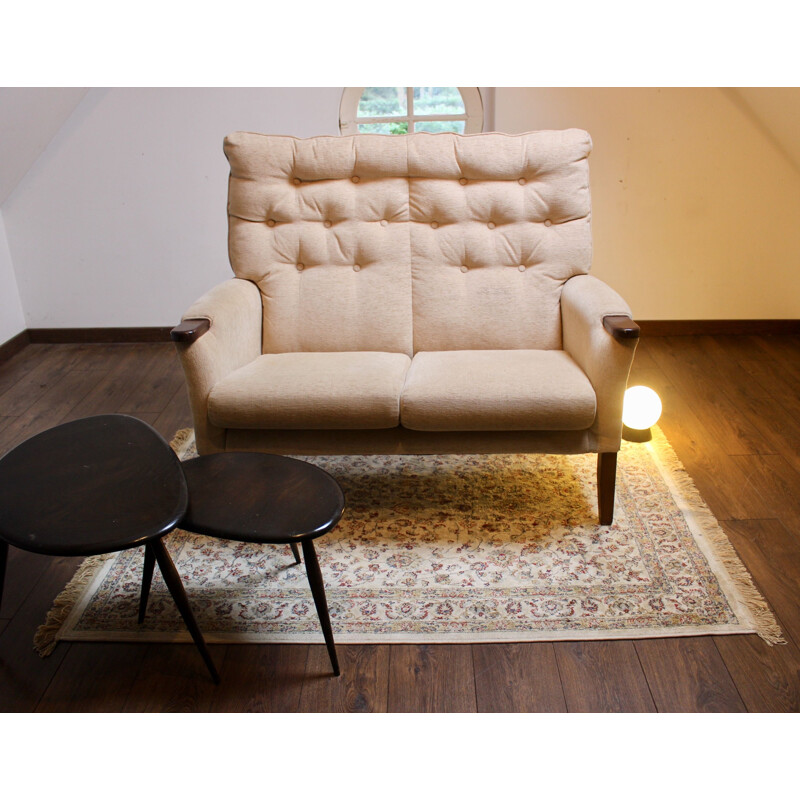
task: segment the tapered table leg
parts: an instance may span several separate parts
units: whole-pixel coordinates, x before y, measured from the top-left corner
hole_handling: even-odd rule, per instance
[[[8,550],[9,546],[7,542],[3,541],[0,544],[0,607],[2,604],[3,591],[8,555]]]
[[[139,624],[144,621],[154,568],[155,560],[155,553],[149,542],[145,547],[142,582],[138,620]]]
[[[300,557],[298,548],[296,543],[292,542],[290,544],[291,549],[297,564],[301,563],[301,559]]]
[[[323,580],[312,540],[306,539],[302,543],[307,575],[328,651],[334,674],[338,676],[340,672],[330,621]]]
[[[204,639],[191,610],[181,579],[167,550],[162,539],[156,539],[149,543],[153,551],[163,577],[191,635],[215,683],[220,683],[220,678],[212,660]]]

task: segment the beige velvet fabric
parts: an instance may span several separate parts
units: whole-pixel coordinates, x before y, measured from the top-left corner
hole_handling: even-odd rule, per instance
[[[409,195],[415,352],[490,349],[560,349],[560,293],[563,282],[573,275],[588,272],[591,261],[590,203],[587,158],[591,150],[590,136],[582,130],[542,131],[516,136],[493,134],[461,137],[419,134],[407,137],[409,153]]]
[[[631,310],[617,292],[593,276],[576,276],[565,284],[561,304],[564,347],[591,381],[597,397],[597,416],[590,430],[598,452],[614,452],[619,449],[621,438],[621,422],[623,398],[637,341],[621,342],[614,339],[603,327],[603,317],[610,315],[631,315]]]
[[[225,450],[225,430],[211,423],[208,416],[208,396],[214,386],[230,373],[259,357],[261,353],[261,337],[262,311],[260,293],[254,283],[235,278],[214,287],[193,304],[183,315],[183,319],[209,319],[210,329],[193,344],[178,344],[177,348],[184,371],[199,452],[203,454]]]
[[[235,275],[256,282],[261,292],[264,312],[263,353],[359,351],[375,350],[412,354],[412,330],[406,146],[401,137],[378,136],[295,138],[238,133],[225,139],[225,152],[230,163],[229,204],[229,255]]]
[[[406,428],[431,431],[570,430],[586,429],[594,422],[596,406],[595,393],[588,379],[567,353],[559,350],[454,351],[417,353],[410,368],[401,400],[401,424]]]
[[[395,427],[399,424],[399,405],[402,386],[411,360],[404,354],[371,352],[311,353],[264,354],[216,383],[209,396],[208,417],[215,426],[234,428],[319,429],[375,429]]]
[[[556,452],[617,451],[620,441],[622,399],[636,343],[617,343],[601,326],[604,315],[631,313],[617,293],[590,275],[591,219],[587,161],[592,141],[583,130],[464,136],[422,133],[399,137],[368,135],[304,139],[237,132],[224,141],[231,169],[229,192],[229,253],[235,278],[210,291],[183,315],[210,319],[211,329],[194,343],[177,345],[186,377],[200,454],[242,448],[287,453]]]
[[[587,159],[592,143],[585,131],[569,130],[510,135],[497,133],[468,136],[420,133],[399,137],[368,135],[304,139],[237,132],[224,141],[231,168],[229,192],[229,253],[235,275],[258,283],[264,311],[263,352],[378,350],[411,354],[420,350],[561,348],[559,296],[565,279],[589,270],[591,255],[590,207]]]

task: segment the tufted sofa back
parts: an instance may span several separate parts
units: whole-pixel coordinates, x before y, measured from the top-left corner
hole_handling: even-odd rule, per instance
[[[264,307],[263,352],[378,351],[413,353],[425,350],[490,349],[552,349],[561,347],[560,294],[566,279],[589,271],[591,259],[590,202],[587,159],[592,143],[586,131],[565,130],[510,135],[495,133],[471,135],[417,133],[404,136],[365,135],[301,139],[239,132],[225,138],[225,152],[230,164],[229,203],[229,254],[235,275],[258,284]]]

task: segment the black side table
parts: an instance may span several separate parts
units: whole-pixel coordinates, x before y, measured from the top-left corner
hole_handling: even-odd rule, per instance
[[[344,508],[344,495],[338,484],[327,472],[309,463],[287,457],[260,453],[232,452],[201,456],[181,463],[189,491],[188,510],[180,525],[182,529],[215,537],[244,542],[291,545],[296,561],[300,563],[297,544],[301,543],[308,578],[334,674],[340,675],[322,577],[313,541],[333,529],[341,518]],[[139,620],[144,618],[153,564],[152,556],[145,564]]]
[[[2,594],[9,545],[40,554],[70,556],[91,556],[145,545],[145,560],[159,565],[162,575],[215,683],[220,679],[195,619],[179,575],[161,538],[175,528],[186,512],[188,493],[180,462],[165,440],[151,427],[135,417],[114,414],[89,417],[60,425],[28,439],[0,459],[0,599]]]

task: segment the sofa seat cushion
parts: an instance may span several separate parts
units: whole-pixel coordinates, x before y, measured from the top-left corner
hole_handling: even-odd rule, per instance
[[[406,428],[423,431],[576,430],[586,429],[592,425],[596,411],[596,396],[591,384],[583,372],[566,352],[559,350],[459,350],[416,353],[409,370],[401,401],[401,424]]]
[[[208,416],[212,424],[227,428],[317,429],[367,429],[390,428],[398,425],[400,395],[411,358],[404,354],[380,352],[296,352],[263,355],[225,377],[213,387],[208,400]]]

